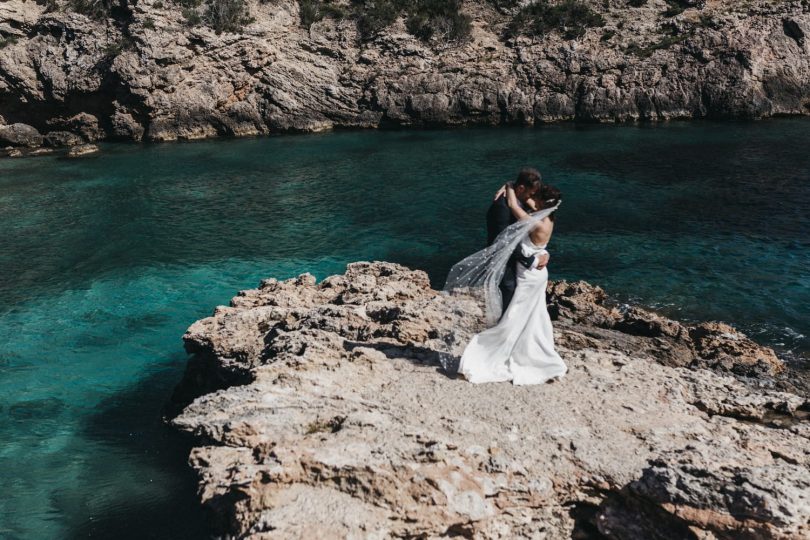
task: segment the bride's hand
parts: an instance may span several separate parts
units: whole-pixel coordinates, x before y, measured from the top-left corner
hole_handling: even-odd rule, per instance
[[[524,219],[526,217],[525,212],[521,209],[519,213],[515,213],[520,206],[514,187],[511,183],[506,183],[505,188],[506,193],[505,195],[507,204],[512,211],[516,218],[520,219]],[[520,215],[519,215],[521,211],[523,213]]]
[[[493,200],[496,201],[503,196],[507,195],[506,194],[508,184],[504,184],[496,193]]]

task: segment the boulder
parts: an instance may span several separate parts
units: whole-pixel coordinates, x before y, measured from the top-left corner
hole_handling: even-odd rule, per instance
[[[99,126],[99,122],[97,117],[91,114],[85,113],[80,113],[65,120],[62,125],[69,131],[77,133],[87,142],[91,143],[99,140],[105,137],[104,131]]]
[[[759,372],[772,375],[780,372],[784,369],[784,365],[778,358],[773,350],[759,345],[729,325],[717,322],[706,322],[690,328],[689,333],[699,358],[695,359],[695,364],[704,367],[720,368],[744,375],[755,375]]]
[[[31,147],[36,147],[41,145],[43,141],[41,134],[33,127],[29,125],[21,123],[15,123],[15,124],[0,126],[0,144],[16,146]]]
[[[547,301],[552,320],[562,319],[604,328],[612,328],[621,319],[621,315],[617,309],[607,303],[608,299],[607,295],[602,288],[580,281],[574,282],[559,281],[550,282],[547,291]]]
[[[84,140],[78,135],[74,133],[65,131],[51,131],[45,135],[45,142],[48,146],[55,147],[70,147],[84,144]]]

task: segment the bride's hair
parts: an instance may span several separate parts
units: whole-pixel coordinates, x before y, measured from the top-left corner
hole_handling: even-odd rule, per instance
[[[562,199],[561,191],[557,188],[548,184],[543,184],[533,196],[539,210],[552,207],[558,204]],[[555,215],[552,213],[549,217],[553,220]]]

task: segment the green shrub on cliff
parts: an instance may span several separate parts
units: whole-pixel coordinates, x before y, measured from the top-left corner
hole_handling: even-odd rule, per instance
[[[489,4],[501,11],[504,12],[510,13],[519,6],[520,2],[519,0],[487,0]]]
[[[353,0],[353,14],[357,21],[358,29],[363,39],[368,39],[375,36],[386,27],[393,23],[399,17],[403,10],[405,5],[405,0]]]
[[[208,0],[206,3],[206,8],[204,19],[218,34],[224,32],[240,32],[242,28],[253,21],[249,14],[248,8],[244,0]]]
[[[327,17],[332,18],[340,21],[348,15],[348,10],[343,6],[336,3],[331,0],[299,0],[300,16],[301,23],[304,27],[308,27],[312,24]]]
[[[183,8],[181,12],[184,18],[186,26],[194,27],[202,24],[203,22],[202,16],[200,15],[196,9],[190,8]]]
[[[11,36],[1,35],[0,33],[0,49],[1,49],[7,46],[15,44],[18,40],[16,36]]]
[[[434,38],[441,42],[458,42],[467,39],[471,32],[471,17],[460,12],[461,6],[461,0],[420,0],[410,9],[406,24],[409,32],[415,36],[425,41],[429,41]]]
[[[94,19],[101,19],[107,17],[115,6],[116,2],[113,0],[70,0],[67,6],[71,10],[77,13],[83,14]]]
[[[182,14],[188,26],[197,26],[203,24],[210,26],[218,34],[224,32],[239,33],[248,24],[254,21],[250,14],[245,0],[175,0],[182,8]]]
[[[400,17],[405,18],[406,26],[410,33],[426,42],[448,43],[464,41],[469,35],[471,28],[471,20],[468,15],[461,13],[461,0],[351,0],[351,5],[345,6],[337,3],[333,0],[299,0],[301,25],[307,28],[312,24],[325,18],[340,20],[351,17],[356,23],[361,39],[372,39]]]
[[[682,13],[687,7],[683,3],[676,0],[666,0],[667,8],[663,14],[667,17],[673,17]]]
[[[132,39],[126,36],[121,36],[117,41],[107,44],[103,51],[103,55],[100,63],[111,63],[114,59],[125,51],[133,50],[135,48],[135,44]]]
[[[578,0],[566,0],[556,3],[551,3],[546,0],[540,0],[521,8],[507,27],[506,32],[507,37],[513,37],[519,35],[542,36],[556,31],[566,39],[575,39],[583,36],[588,28],[604,26],[605,22],[601,15],[593,10],[586,4]]]
[[[657,41],[642,46],[634,41],[629,43],[624,49],[624,53],[632,54],[641,58],[648,58],[654,53],[659,50],[666,50],[673,46],[681,43],[685,41],[694,34],[695,30],[694,26],[683,32],[677,25],[671,24],[662,26],[663,36]]]
[[[677,16],[687,9],[690,8],[704,9],[707,0],[666,0],[667,8],[663,16],[670,17]]]

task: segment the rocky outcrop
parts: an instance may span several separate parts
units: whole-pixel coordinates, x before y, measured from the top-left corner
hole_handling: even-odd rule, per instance
[[[83,140],[79,135],[65,131],[54,131],[48,133],[45,137],[45,142],[48,146],[55,147],[68,147],[79,146],[83,144]]]
[[[810,114],[810,48],[805,37],[810,31],[808,2],[756,0],[742,4],[736,1],[680,2],[649,0],[635,8],[624,0],[585,0],[605,21],[604,27],[588,29],[580,39],[566,40],[554,31],[540,38],[502,37],[510,16],[484,0],[464,1],[462,11],[473,19],[470,39],[454,46],[427,44],[408,33],[400,18],[371,39],[360,39],[355,21],[325,19],[303,29],[298,1],[265,2],[246,0],[252,18],[240,33],[217,33],[203,25],[189,26],[179,4],[166,0],[125,2],[106,19],[96,20],[70,11],[60,0],[40,4],[30,0],[9,0],[0,4],[0,114],[8,124],[24,123],[44,133],[70,131],[88,142],[103,138],[164,140],[362,127],[479,124],[528,124],[561,120],[624,121],[706,117],[760,118],[773,115]],[[686,9],[673,16],[672,3]]]
[[[583,282],[570,283],[563,281],[551,284],[548,295],[551,317],[560,319],[564,328],[592,335],[595,329],[617,330],[619,334],[611,336],[596,334],[601,343],[592,343],[594,347],[617,348],[636,353],[641,350],[646,350],[659,361],[668,365],[698,368],[713,368],[751,377],[775,375],[783,371],[784,366],[772,350],[760,346],[727,324],[715,322],[686,325],[634,306],[612,306],[604,290]],[[633,335],[644,339],[632,339]]]
[[[732,375],[738,371],[767,373],[782,369],[778,358],[724,325],[684,326],[641,310],[613,310],[603,290],[581,282],[552,284],[549,289],[558,347],[570,370],[561,380],[541,386],[515,387],[509,384],[470,385],[451,371],[467,339],[482,326],[483,314],[476,300],[461,293],[449,295],[432,290],[426,274],[389,263],[357,263],[318,284],[309,274],[289,281],[265,280],[258,289],[241,292],[230,304],[191,326],[183,339],[193,358],[176,398],[182,411],[171,423],[198,438],[189,460],[200,476],[200,498],[212,515],[215,533],[234,538],[375,538],[408,537],[526,538],[604,537],[622,539],[677,538],[803,538],[810,534],[808,401],[796,394],[754,388]]]

